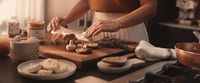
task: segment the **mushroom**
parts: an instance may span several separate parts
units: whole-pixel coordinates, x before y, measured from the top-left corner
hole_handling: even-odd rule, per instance
[[[69,44],[67,45],[66,46],[66,50],[71,51],[75,51],[76,49],[76,45],[73,44],[73,40],[70,40]]]
[[[90,48],[98,48],[99,46],[99,44],[94,42],[93,40],[93,36],[90,40],[89,38],[89,43],[86,43],[86,46]]]
[[[76,52],[82,54],[91,53],[92,50],[89,48],[88,49],[86,45],[85,44],[82,48],[78,48],[77,47]]]

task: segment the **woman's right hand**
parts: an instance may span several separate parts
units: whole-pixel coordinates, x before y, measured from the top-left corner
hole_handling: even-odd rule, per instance
[[[65,19],[61,17],[56,17],[54,18],[50,21],[48,25],[47,30],[47,31],[51,32],[49,31],[55,31],[60,29],[60,26],[62,26],[66,28],[67,28],[67,23]]]

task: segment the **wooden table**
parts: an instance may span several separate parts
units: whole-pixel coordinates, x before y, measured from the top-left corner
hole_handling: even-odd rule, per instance
[[[27,78],[20,76],[18,72],[17,71],[17,66],[19,63],[14,62],[7,56],[2,57],[2,55],[1,54],[0,61],[0,83],[72,83],[79,81],[78,79],[80,79],[86,77],[93,77],[100,78],[98,79],[93,79],[94,80],[89,79],[93,82],[99,83],[97,81],[101,81],[102,83],[102,80],[103,80],[107,82],[118,79],[119,78],[136,71],[137,70],[142,68],[134,68],[126,72],[118,74],[109,74],[100,72],[97,67],[89,67],[85,69],[77,70],[74,75],[71,76],[71,77],[60,80],[50,81],[41,81]],[[153,63],[149,63],[147,64],[146,65],[146,66],[150,65]],[[80,82],[83,83],[85,82]],[[102,79],[100,80],[99,79],[100,79]]]

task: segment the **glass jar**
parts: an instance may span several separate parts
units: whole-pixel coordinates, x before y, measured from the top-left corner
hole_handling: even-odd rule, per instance
[[[28,37],[35,37],[39,39],[40,40],[44,40],[45,38],[45,22],[43,21],[29,21],[28,24]]]
[[[7,29],[9,37],[16,37],[14,36],[19,35],[20,31],[20,27],[19,22],[17,18],[18,17],[10,17],[12,18],[8,20],[7,23],[7,27],[8,31]]]

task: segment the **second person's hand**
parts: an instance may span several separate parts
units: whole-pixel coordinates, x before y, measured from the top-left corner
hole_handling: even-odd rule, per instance
[[[65,19],[61,17],[56,17],[54,18],[50,21],[48,25],[47,30],[47,31],[51,32],[49,31],[55,31],[60,29],[60,26],[62,26],[66,28],[67,28],[67,23]]]
[[[96,22],[91,26],[89,28],[84,35],[85,38],[92,38],[90,37],[95,36],[101,33],[102,32],[114,32],[118,31],[121,27],[120,23],[119,22],[115,20],[111,21],[107,20],[99,20]]]

